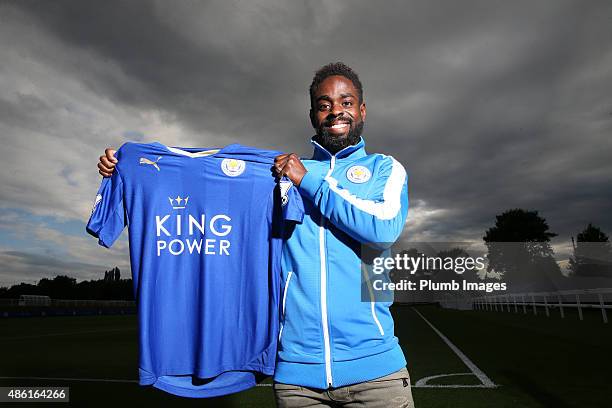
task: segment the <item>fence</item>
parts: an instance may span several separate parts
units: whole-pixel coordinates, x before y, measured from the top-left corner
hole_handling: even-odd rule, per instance
[[[603,322],[608,323],[607,309],[612,309],[612,288],[597,289],[568,290],[552,292],[542,292],[496,295],[488,295],[470,298],[471,305],[473,310],[498,311],[504,311],[504,307],[508,313],[512,309],[517,314],[521,309],[525,315],[530,312],[536,315],[543,310],[546,316],[549,317],[552,309],[558,309],[561,318],[565,318],[565,309],[577,309],[579,320],[583,320],[583,309],[600,309]]]
[[[131,314],[136,313],[136,301],[114,300],[82,300],[60,299],[46,299],[44,303],[37,299],[25,299],[0,299],[0,317],[53,316],[80,315],[124,314]]]
[[[135,306],[135,301],[115,300],[83,300],[61,299],[49,299],[45,306],[50,307],[126,307]],[[0,308],[6,306],[23,306],[23,299],[0,299]],[[27,304],[26,302],[25,306],[35,305],[37,304]]]

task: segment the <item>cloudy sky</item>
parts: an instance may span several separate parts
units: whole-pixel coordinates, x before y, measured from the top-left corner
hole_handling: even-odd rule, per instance
[[[79,279],[96,278],[116,264],[128,274],[127,242],[124,236],[111,251],[101,247],[83,231],[99,181],[96,164],[103,149],[129,140],[156,141],[175,146],[218,146],[234,142],[309,155],[308,86],[317,67],[341,59],[361,75],[369,114],[364,135],[369,151],[392,154],[409,172],[411,206],[403,239],[417,241],[480,241],[485,230],[494,224],[495,215],[514,207],[537,210],[559,236],[552,241],[560,257],[570,244],[570,238],[591,222],[612,234],[612,2],[606,1],[307,1],[303,2],[259,1],[1,1],[0,6],[0,185],[0,286],[66,273]]]

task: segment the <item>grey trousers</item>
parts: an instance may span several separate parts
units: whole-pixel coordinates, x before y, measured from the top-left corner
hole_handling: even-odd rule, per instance
[[[364,382],[325,390],[286,384],[276,382],[273,384],[277,408],[336,407],[353,408],[357,407],[388,408],[414,408],[414,404],[411,391],[409,373],[405,367],[400,370],[387,376]]]

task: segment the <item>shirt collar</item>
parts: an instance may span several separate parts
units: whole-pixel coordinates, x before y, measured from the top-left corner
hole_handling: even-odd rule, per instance
[[[336,156],[336,159],[350,158],[355,159],[366,156],[365,145],[365,141],[361,136],[359,142],[353,145],[348,146],[339,151],[334,155],[331,154],[331,153],[317,142],[312,138],[311,138],[311,142],[314,146],[314,150],[312,159],[320,161],[327,161],[331,160],[332,156]]]

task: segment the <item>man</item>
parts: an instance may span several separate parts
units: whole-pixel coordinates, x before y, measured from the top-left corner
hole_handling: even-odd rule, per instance
[[[286,175],[298,188],[304,201],[306,215],[302,224],[297,224],[284,245],[282,264],[283,284],[281,325],[274,387],[278,407],[309,407],[322,406],[413,407],[413,403],[405,358],[393,331],[393,322],[387,302],[361,301],[362,272],[360,256],[362,244],[384,249],[396,241],[404,226],[408,210],[407,176],[403,166],[390,156],[366,153],[362,133],[366,116],[362,85],[356,73],[342,62],[325,65],[316,72],[310,87],[310,120],[317,134],[311,139],[315,151],[311,159],[301,160],[293,153],[279,155],[275,160],[276,176]],[[107,149],[98,166],[102,176],[111,175],[115,162],[113,150]]]

